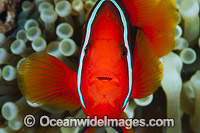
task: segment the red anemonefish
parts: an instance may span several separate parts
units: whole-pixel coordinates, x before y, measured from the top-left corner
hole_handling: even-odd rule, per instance
[[[86,115],[92,117],[97,116],[102,119],[105,114],[109,118],[119,118],[130,98],[142,98],[151,94],[157,89],[161,82],[163,70],[159,58],[160,57],[165,55],[172,51],[174,47],[174,32],[177,22],[177,12],[174,0],[99,0],[93,8],[88,18],[85,28],[85,35],[82,42],[82,49],[80,55],[78,71],[76,72],[73,71],[56,58],[46,53],[34,53],[26,58],[20,65],[18,72],[18,81],[20,90],[27,100],[37,103],[43,103],[68,110],[75,110],[81,106],[85,114]],[[134,44],[131,45],[131,40],[130,29],[131,26],[137,27],[137,33]]]

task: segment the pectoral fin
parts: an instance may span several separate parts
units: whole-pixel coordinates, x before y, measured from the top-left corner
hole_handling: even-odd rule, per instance
[[[131,98],[143,98],[153,93],[160,85],[162,79],[163,71],[161,62],[159,60],[158,56],[157,56],[152,48],[151,43],[145,35],[141,30],[138,30],[134,52],[134,54],[132,58],[133,76],[133,87],[131,95]]]
[[[76,72],[75,72],[70,69],[58,59],[48,54],[43,52],[38,52],[40,53],[34,53],[27,57],[20,65],[18,71],[18,84],[21,91],[25,98],[31,102],[36,103],[42,103],[63,109],[68,110],[74,110],[80,107],[79,97],[78,95],[76,81]]]

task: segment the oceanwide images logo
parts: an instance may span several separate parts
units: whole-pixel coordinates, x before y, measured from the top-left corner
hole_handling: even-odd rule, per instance
[[[75,118],[57,119],[51,119],[47,116],[42,116],[39,121],[40,121],[40,125],[43,127],[49,127],[47,126],[56,127],[86,127],[84,126],[91,127],[123,127],[126,129],[130,129],[134,127],[149,127],[149,126],[153,127],[157,126],[158,127],[173,127],[174,125],[174,120],[172,119],[150,119],[147,123],[145,119],[108,119],[107,115],[106,117],[105,115],[103,119],[98,119],[98,117],[96,115],[94,118],[90,119],[89,115],[85,118]],[[24,118],[24,122],[25,126],[29,127],[33,127],[35,123],[35,117],[32,115],[28,115]]]

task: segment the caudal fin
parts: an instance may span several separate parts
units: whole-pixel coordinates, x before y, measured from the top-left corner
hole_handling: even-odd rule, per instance
[[[20,90],[27,100],[34,103],[42,103],[63,109],[68,110],[74,110],[80,107],[79,98],[77,90],[76,79],[76,72],[75,72],[70,69],[64,64],[56,58],[48,54],[43,52],[38,52],[40,53],[34,53],[27,57],[20,65],[18,71],[18,82]]]
[[[174,32],[177,24],[177,12],[176,5],[174,0],[121,0],[128,14],[131,25],[141,28],[144,33],[148,38],[151,43],[153,49],[158,57],[161,57],[167,54],[172,51],[175,45],[175,41],[174,40],[175,36]]]

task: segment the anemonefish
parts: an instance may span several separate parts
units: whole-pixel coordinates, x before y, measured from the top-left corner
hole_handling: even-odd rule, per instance
[[[177,12],[174,0],[99,0],[92,9],[85,26],[85,33],[82,42],[82,48],[80,54],[79,64],[77,72],[73,71],[59,60],[56,58],[44,52],[34,53],[26,58],[20,65],[18,72],[18,82],[20,90],[27,100],[34,103],[43,103],[67,110],[73,110],[77,109],[81,106],[86,116],[102,118],[107,115],[110,118],[119,118],[130,98],[143,98],[153,93],[159,86],[161,82],[163,70],[159,58],[167,54],[173,50],[174,46],[174,32],[177,22]],[[136,27],[136,35],[130,33],[131,27]]]

